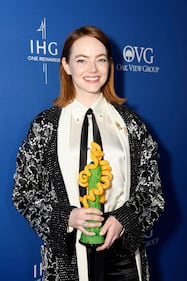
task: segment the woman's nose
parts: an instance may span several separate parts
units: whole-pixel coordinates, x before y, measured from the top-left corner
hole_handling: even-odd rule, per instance
[[[90,61],[88,65],[88,71],[93,73],[97,72],[97,67],[95,61]]]

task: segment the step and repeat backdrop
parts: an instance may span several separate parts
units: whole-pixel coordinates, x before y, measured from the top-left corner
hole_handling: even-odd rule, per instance
[[[111,40],[115,66],[115,81],[118,94],[127,97],[128,103],[144,120],[158,143],[160,156],[159,160],[160,170],[166,202],[166,210],[160,220],[145,238],[149,258],[152,281],[168,281],[185,280],[187,263],[186,258],[187,215],[186,200],[187,196],[186,175],[186,164],[187,154],[186,150],[187,136],[186,128],[187,112],[186,82],[187,78],[186,64],[187,28],[185,1],[177,0],[140,1],[112,0],[105,1],[97,0],[71,0],[67,1],[57,0],[38,0],[26,1],[7,0],[0,2],[0,150],[0,280],[7,281],[42,281],[42,273],[40,251],[41,241],[21,215],[17,213],[12,203],[13,177],[17,151],[27,132],[30,123],[37,114],[50,106],[59,93],[59,60],[64,40],[69,33],[76,28],[83,25],[95,25],[104,30]]]

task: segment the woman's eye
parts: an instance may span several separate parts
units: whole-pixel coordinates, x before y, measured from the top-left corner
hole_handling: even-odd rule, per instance
[[[77,63],[84,63],[86,61],[83,59],[79,59],[78,58]]]
[[[99,58],[98,61],[101,62],[107,62],[107,59],[105,58]]]

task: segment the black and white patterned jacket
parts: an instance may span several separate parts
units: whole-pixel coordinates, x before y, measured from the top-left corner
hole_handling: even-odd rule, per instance
[[[67,233],[67,228],[68,218],[73,206],[70,206],[65,186],[59,165],[57,154],[57,131],[60,114],[62,109],[53,106],[52,108],[41,113],[32,123],[30,129],[26,138],[18,152],[16,172],[14,176],[13,202],[18,211],[27,219],[34,230],[44,242],[42,249],[42,258],[45,281],[60,281],[79,280],[75,250],[75,230],[71,233]],[[131,179],[130,198],[123,206],[109,214],[115,216],[124,227],[125,231],[121,238],[123,247],[120,254],[123,254],[123,250],[127,248],[133,253],[139,248],[141,257],[142,269],[142,281],[149,281],[149,276],[148,265],[143,241],[146,232],[151,229],[159,217],[164,208],[164,203],[157,163],[157,145],[147,130],[144,124],[136,114],[127,107],[116,105],[115,107],[127,125],[129,136],[130,153],[131,161]]]

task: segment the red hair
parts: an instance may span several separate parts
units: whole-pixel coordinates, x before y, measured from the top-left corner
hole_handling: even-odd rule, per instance
[[[115,91],[114,84],[114,64],[112,58],[112,54],[110,44],[108,39],[106,35],[99,29],[95,27],[91,26],[84,26],[72,32],[67,38],[64,44],[61,57],[60,64],[60,92],[58,98],[54,101],[54,105],[60,107],[64,107],[68,104],[72,102],[75,97],[75,89],[70,75],[67,74],[63,67],[61,62],[64,57],[68,63],[71,52],[71,48],[74,42],[82,37],[87,36],[93,37],[100,41],[104,45],[106,49],[109,62],[109,73],[108,78],[106,82],[103,86],[101,90],[104,96],[109,103],[114,104],[122,104],[125,102],[125,98],[118,97]]]

